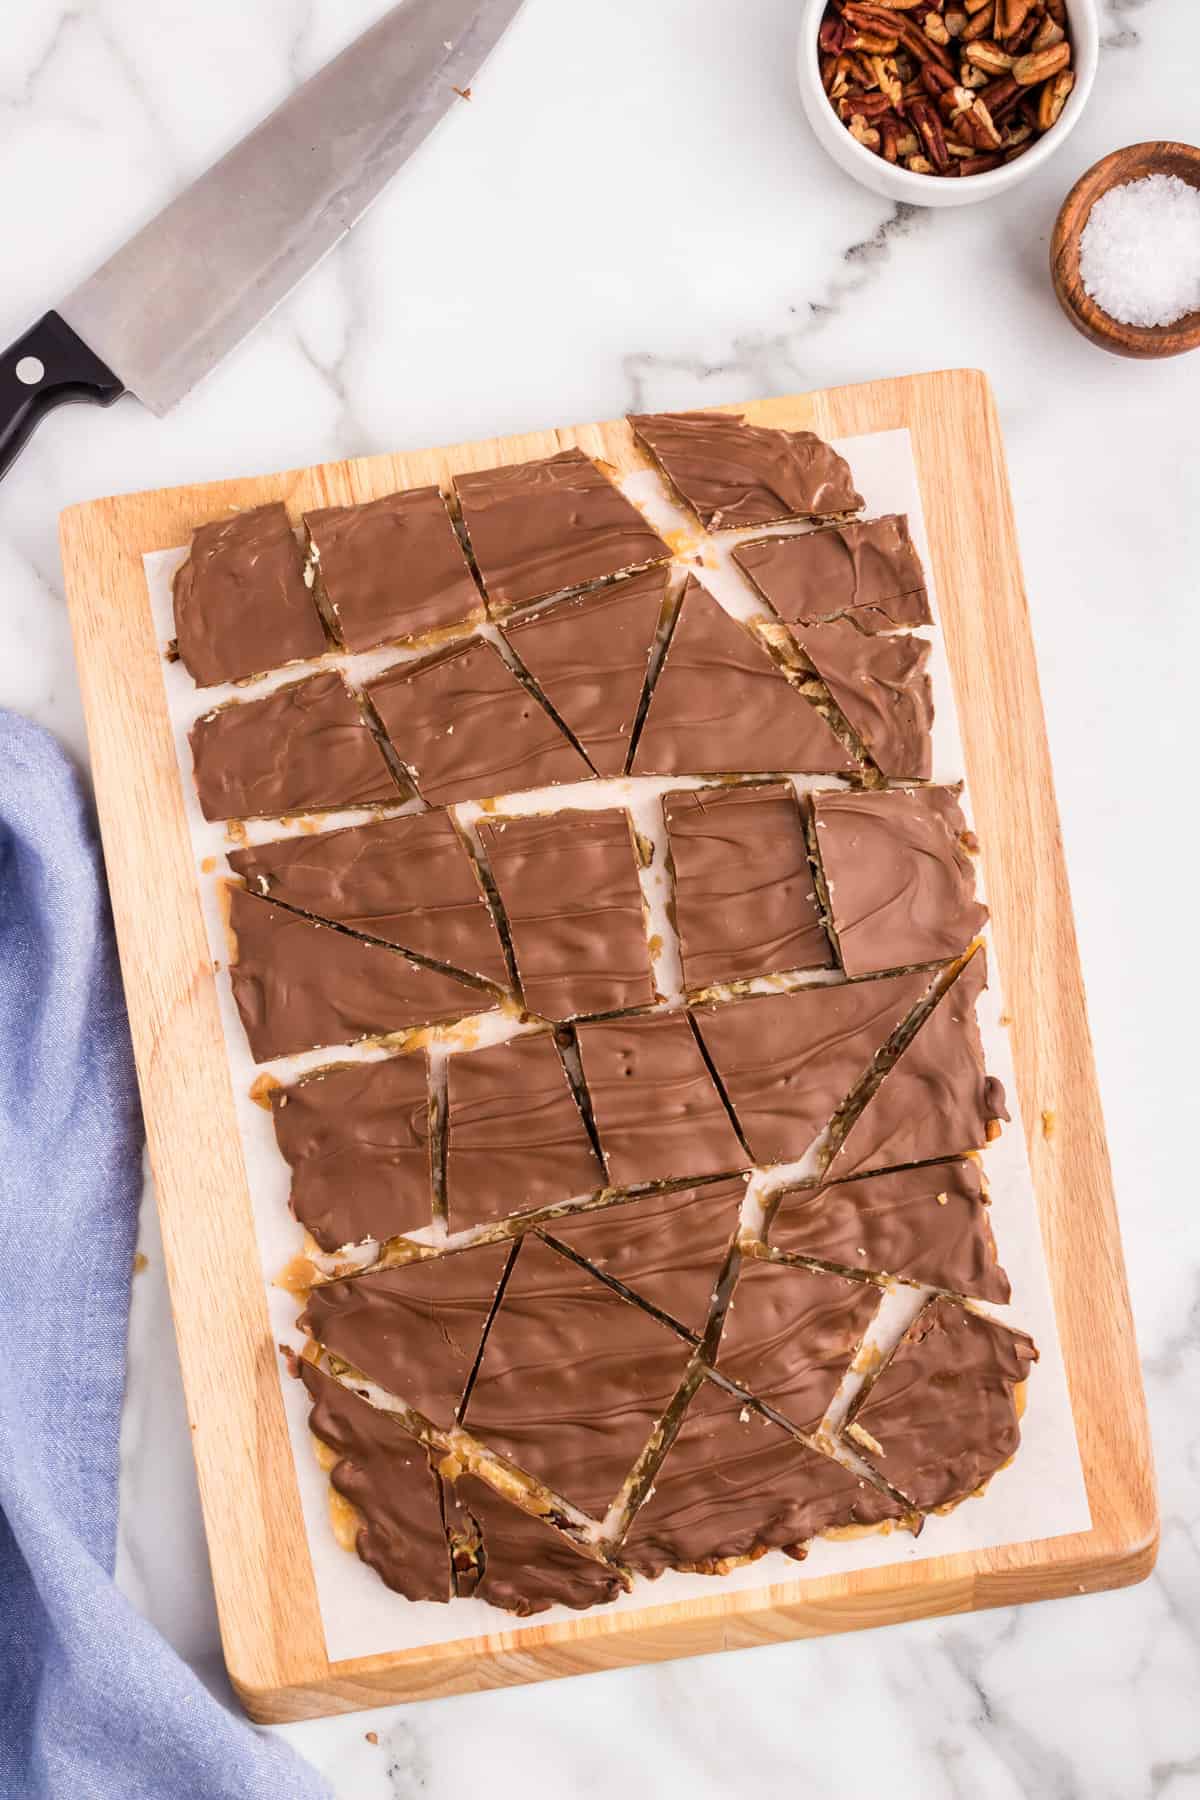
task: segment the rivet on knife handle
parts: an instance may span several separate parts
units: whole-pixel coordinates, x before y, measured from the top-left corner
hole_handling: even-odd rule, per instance
[[[122,383],[57,313],[50,311],[0,357],[0,476],[6,471],[40,420],[53,408],[68,401],[86,401],[107,407],[125,392]]]

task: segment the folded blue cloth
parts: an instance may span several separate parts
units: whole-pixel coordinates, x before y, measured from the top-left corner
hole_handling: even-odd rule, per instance
[[[125,1012],[96,840],[80,781],[54,740],[24,720],[0,712],[0,1411],[0,1800],[306,1800],[327,1793],[323,1783],[278,1740],[256,1732],[218,1703],[113,1585],[117,1519],[118,1436],[143,1137]]]

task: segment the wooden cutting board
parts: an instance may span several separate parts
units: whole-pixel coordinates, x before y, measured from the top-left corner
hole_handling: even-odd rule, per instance
[[[600,424],[98,501],[68,510],[60,522],[66,582],[225,1654],[233,1682],[251,1716],[271,1723],[401,1699],[419,1698],[1130,1584],[1152,1569],[1158,1530],[1150,1447],[1037,678],[999,429],[988,383],[979,372],[952,371],[754,403],[741,409],[755,422],[842,437],[905,426],[910,430],[960,719],[975,822],[986,845],[995,948],[1008,1007],[1023,1118],[1055,1117],[1054,1133],[1033,1132],[1029,1149],[1093,1523],[1086,1533],[736,1592],[715,1585],[709,1598],[330,1663],[324,1641],[281,1399],[222,1034],[142,565],[143,554],[184,544],[195,526],[230,509],[283,499],[292,515],[577,446],[625,470],[636,465],[627,424]]]

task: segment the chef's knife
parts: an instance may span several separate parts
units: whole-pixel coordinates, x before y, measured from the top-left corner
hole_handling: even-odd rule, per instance
[[[0,357],[0,475],[7,468],[42,416],[63,401],[84,400],[107,406],[128,391],[161,417],[233,349],[342,238],[450,107],[458,103],[523,0],[404,0],[303,86]]]

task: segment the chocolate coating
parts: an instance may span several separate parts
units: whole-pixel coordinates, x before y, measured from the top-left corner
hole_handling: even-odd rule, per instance
[[[678,791],[664,795],[664,811],[674,872],[675,905],[685,986],[692,990],[776,972],[829,966],[832,960],[828,940],[822,928],[797,797],[788,783]]]
[[[804,1431],[813,1432],[825,1414],[882,1300],[882,1290],[873,1284],[754,1258],[744,1258],[725,1322],[716,1360],[716,1368]]]
[[[491,995],[448,973],[409,961],[397,950],[363,941],[231,886],[229,890],[230,924],[238,952],[229,966],[234,995],[254,1059],[259,1062],[320,1046],[346,1044],[362,1038],[470,1016],[491,1008]]]
[[[875,1272],[1003,1304],[1011,1298],[1008,1278],[998,1263],[978,1164],[966,1159],[937,1163],[813,1189],[798,1189],[785,1193],[770,1229],[770,1243],[776,1250],[858,1270]]]
[[[578,1610],[614,1601],[627,1585],[617,1570],[578,1551],[560,1531],[517,1508],[482,1480],[469,1474],[460,1477],[446,1495],[455,1502],[453,1516],[477,1541],[475,1566],[468,1571],[458,1564],[458,1593],[465,1592],[523,1618],[559,1604]]]
[[[623,810],[605,809],[480,822],[479,833],[505,913],[527,1008],[547,1018],[560,1019],[648,1004],[654,997],[642,900],[628,815]]]
[[[848,618],[823,624],[793,628],[791,634],[826,685],[832,697],[884,775],[895,778],[928,779],[932,770],[932,690],[925,668],[931,647],[928,641],[909,635],[866,635]]]
[[[925,1510],[950,1504],[971,1495],[1017,1451],[1020,1433],[1013,1388],[1025,1379],[1038,1353],[1032,1340],[941,1296],[928,1302],[877,1377],[860,1393],[847,1420],[875,1439],[877,1450],[850,1433],[855,1448],[900,1493]]]
[[[868,632],[932,624],[922,565],[909,536],[906,516],[890,515],[875,519],[849,523],[806,534],[749,541],[734,547],[733,558],[782,620],[810,625],[850,612],[861,629]]]
[[[509,978],[499,934],[477,878],[471,857],[445,810],[432,810],[323,834],[307,835],[232,852],[227,860],[251,890],[321,919],[335,920],[355,930],[507,987]]]
[[[446,1187],[450,1231],[458,1231],[514,1213],[556,1204],[598,1190],[605,1176],[593,1148],[552,1034],[519,1037],[494,1046],[450,1056],[447,1060],[448,1097]]]
[[[713,411],[630,416],[635,434],[657,460],[672,485],[709,529],[752,526],[790,517],[821,516],[856,511],[865,503],[854,487],[848,464],[827,443],[809,431],[789,431],[748,425],[741,415]]]
[[[193,535],[190,553],[174,577],[174,616],[178,656],[199,687],[248,678],[293,661],[321,656],[327,648],[324,631],[312,596],[304,580],[302,555],[283,504],[274,503],[199,527]]]
[[[963,846],[966,828],[954,788],[945,787],[817,794],[813,800],[817,848],[823,870],[842,967],[851,975],[950,959],[962,953],[986,923],[988,909],[974,899],[975,869]]]
[[[447,1430],[456,1420],[511,1246],[503,1243],[481,1246],[317,1286],[311,1292],[298,1322],[316,1341],[437,1426]]]
[[[341,643],[350,651],[366,651],[385,643],[409,641],[484,616],[483,601],[439,490],[431,485],[390,495],[360,505],[326,508],[305,514],[305,525],[319,558],[317,576]]]
[[[443,1525],[437,1481],[423,1447],[390,1418],[307,1362],[299,1363],[299,1373],[313,1402],[308,1425],[313,1434],[339,1456],[330,1473],[331,1485],[357,1508],[362,1518],[357,1535],[357,1554],[388,1586],[409,1600],[448,1601],[452,1593],[449,1549]]]
[[[412,769],[424,799],[439,805],[589,778],[593,771],[546,710],[513,673],[490,641],[476,639],[419,662],[402,664],[365,688],[400,758]]]
[[[919,973],[881,978],[875,981],[814,987],[789,993],[758,996],[728,1004],[695,1010],[696,1023],[757,1163],[787,1162],[803,1156],[927,988],[929,976]]]
[[[692,1351],[685,1339],[530,1233],[521,1242],[462,1418],[466,1429],[520,1468],[594,1517],[603,1517],[681,1381]]]
[[[459,475],[455,479],[464,523],[491,609],[496,612],[670,558],[670,550],[641,514],[588,456],[574,448],[542,460]]]
[[[671,1011],[581,1025],[577,1032],[583,1072],[591,1100],[593,1118],[612,1184],[622,1186],[665,1179],[714,1175],[746,1167],[747,1159],[685,1012]]]
[[[329,672],[286,686],[261,699],[226,705],[198,719],[189,733],[200,808],[207,819],[266,817],[400,802],[410,796],[395,780],[355,698],[338,675]]]
[[[624,772],[667,585],[667,569],[657,567],[616,582],[594,593],[559,602],[531,616],[505,624],[504,635],[549,702],[583,748],[597,774],[612,777]]]
[[[640,775],[782,772],[840,773],[857,767],[822,715],[787,680],[755,636],[726,613],[694,577],[689,577],[675,624],[632,758],[631,773]]]

